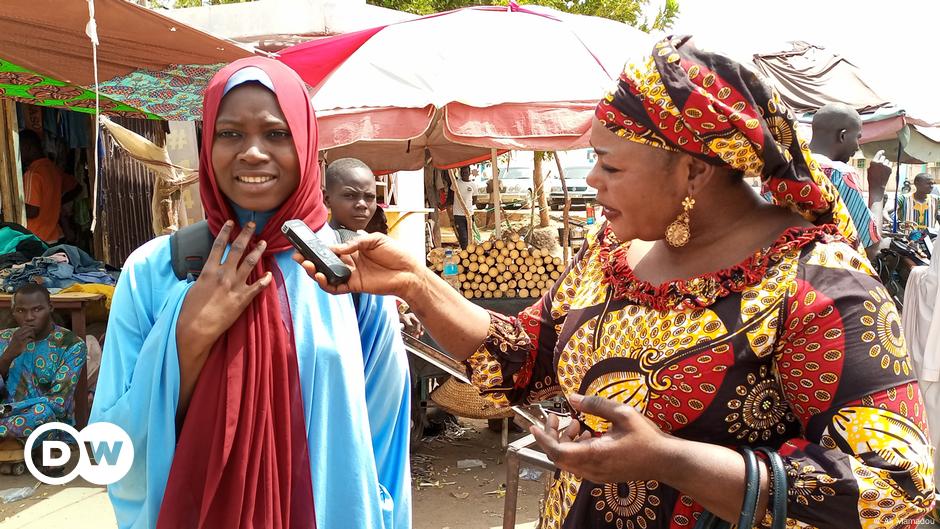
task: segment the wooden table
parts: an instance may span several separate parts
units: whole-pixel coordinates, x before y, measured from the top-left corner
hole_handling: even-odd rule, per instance
[[[89,304],[103,300],[105,296],[100,294],[80,293],[65,293],[52,295],[51,299],[55,310],[61,310],[70,312],[72,332],[84,341],[86,336],[86,309]],[[79,430],[87,424],[89,411],[88,402],[87,360],[82,369],[75,390],[75,415],[76,425]],[[0,309],[9,309],[12,305],[12,294],[0,294]]]

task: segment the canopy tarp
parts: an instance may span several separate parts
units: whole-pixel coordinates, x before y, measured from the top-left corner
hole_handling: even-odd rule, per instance
[[[124,103],[150,112],[165,120],[180,121],[195,121],[201,119],[203,93],[210,80],[224,65],[224,63],[203,65],[185,64],[172,64],[159,71],[138,70],[127,75],[114,78],[99,84],[99,93]]]
[[[906,122],[902,119],[889,122],[895,131],[892,137],[880,140],[875,140],[864,143],[860,147],[867,158],[872,158],[879,150],[883,150],[886,157],[892,161],[898,160],[902,163],[917,164],[932,162],[940,162],[940,142],[938,138],[939,129],[931,127],[923,127]],[[900,148],[900,158],[898,152]]]
[[[931,128],[933,124],[909,115],[904,109],[877,94],[866,80],[863,72],[843,57],[816,46],[802,42],[794,42],[793,50],[753,55],[753,62],[775,87],[789,106],[797,112],[805,112],[799,120],[807,125],[812,122],[812,113],[827,104],[837,102],[846,104],[856,109],[862,117],[861,148],[866,157],[871,158],[881,149],[891,161],[899,160],[903,163],[923,163],[940,161],[940,141],[940,130]]]
[[[792,42],[793,50],[753,55],[753,62],[762,73],[771,79],[784,101],[796,112],[814,111],[829,103],[840,102],[851,106],[861,113],[888,105],[889,102],[876,93],[866,81],[858,68],[848,60],[823,48],[803,42]]]
[[[139,117],[191,120],[199,118],[202,94],[207,80],[223,64],[251,55],[251,51],[182,24],[157,12],[124,0],[95,0],[95,15],[98,39],[98,75],[103,113]],[[76,0],[4,0],[0,15],[0,56],[18,82],[21,73],[33,75],[29,83],[3,85],[4,96],[38,105],[66,107],[87,111],[89,98],[94,109],[94,68],[91,42],[86,32],[89,15],[87,2]],[[11,85],[27,88],[10,89]]]
[[[604,18],[574,15],[549,9],[511,4],[507,7],[476,6],[349,34],[308,42],[282,51],[279,56],[317,90],[312,100],[318,112],[320,144],[328,160],[354,155],[379,171],[421,169],[429,159],[437,168],[450,168],[490,157],[491,149],[560,150],[585,147],[596,103],[614,84],[630,51],[649,50],[653,39],[633,27]],[[481,30],[501,38],[478,39]]]

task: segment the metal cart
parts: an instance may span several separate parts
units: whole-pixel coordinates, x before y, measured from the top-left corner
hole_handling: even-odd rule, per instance
[[[428,424],[428,409],[437,406],[429,399],[430,394],[436,387],[450,376],[443,369],[412,354],[409,354],[412,390],[412,440],[416,441],[421,439]],[[485,309],[505,315],[515,315],[536,302],[538,298],[503,298],[493,299],[472,300],[475,304]],[[437,349],[442,348],[426,333],[421,339],[422,342]]]

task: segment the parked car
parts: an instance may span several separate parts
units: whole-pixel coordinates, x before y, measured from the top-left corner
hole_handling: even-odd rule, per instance
[[[501,169],[500,176],[500,182],[505,188],[507,194],[527,194],[531,192],[533,188],[533,168],[529,167],[510,167],[506,169]]]
[[[569,197],[572,203],[586,203],[591,202],[596,199],[597,194],[597,190],[589,186],[586,179],[593,166],[589,165],[578,165],[564,168],[567,188]],[[549,191],[548,201],[551,208],[556,209],[560,207],[564,204],[564,192],[562,188],[560,178],[556,175],[549,179],[547,186]]]
[[[530,203],[533,187],[533,168],[524,166],[512,166],[508,168],[500,168],[500,183],[501,201],[504,208],[527,207]],[[489,204],[489,194],[492,190],[491,181],[487,180],[485,184],[478,188],[477,203]]]

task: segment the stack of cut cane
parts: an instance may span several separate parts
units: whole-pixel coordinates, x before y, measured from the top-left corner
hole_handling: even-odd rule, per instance
[[[562,259],[536,248],[529,248],[518,233],[512,232],[499,239],[494,238],[479,244],[472,244],[457,254],[459,258],[458,267],[459,279],[464,297],[469,299],[530,298],[539,297],[548,292],[560,276],[564,268]],[[429,254],[428,259],[433,269],[439,274],[443,272],[444,260],[444,250],[436,249]]]

